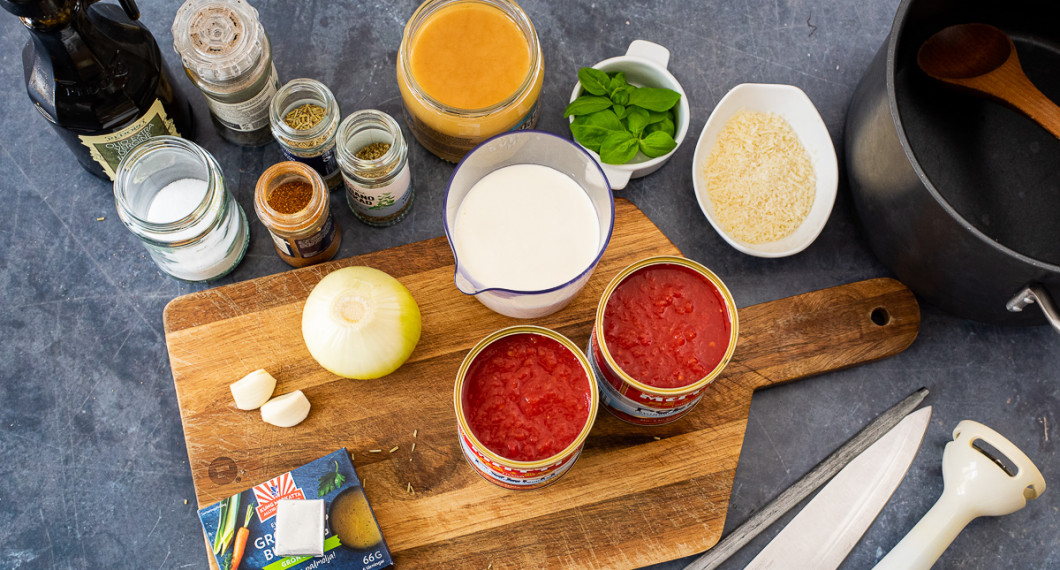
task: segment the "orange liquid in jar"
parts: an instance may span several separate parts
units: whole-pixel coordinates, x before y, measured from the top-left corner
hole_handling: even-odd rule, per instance
[[[518,26],[500,10],[484,4],[456,4],[440,10],[426,21],[412,43],[410,57],[412,74],[426,94],[445,106],[461,109],[480,109],[500,103],[515,93],[530,72],[531,58],[525,36]]]

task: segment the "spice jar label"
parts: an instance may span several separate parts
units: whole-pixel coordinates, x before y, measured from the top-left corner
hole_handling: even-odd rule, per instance
[[[383,185],[372,187],[358,183],[347,177],[345,179],[349,204],[354,213],[369,222],[381,222],[401,213],[413,196],[409,166],[405,164],[401,171],[390,181]]]
[[[280,85],[278,74],[273,64],[270,76],[262,90],[248,100],[235,103],[226,103],[208,96],[206,100],[212,114],[220,121],[234,130],[246,132],[258,130],[268,126],[270,122],[269,115],[269,108],[272,99]]]
[[[333,215],[329,213],[319,232],[307,238],[295,240],[288,240],[269,232],[278,250],[290,257],[303,258],[311,258],[326,250],[334,241],[337,233]]]
[[[335,173],[339,168],[334,146],[320,154],[313,156],[301,156],[293,152],[283,145],[279,145],[283,155],[287,160],[300,162],[308,165],[325,178]]]
[[[114,180],[116,170],[119,163],[130,151],[141,143],[155,136],[166,135],[181,136],[172,120],[167,115],[161,101],[156,99],[154,103],[142,117],[130,125],[114,133],[92,136],[82,135],[78,137],[84,145],[89,148],[92,158],[101,165],[104,171],[110,179]]]

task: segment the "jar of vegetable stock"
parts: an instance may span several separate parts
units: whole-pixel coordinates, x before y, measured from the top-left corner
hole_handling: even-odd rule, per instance
[[[331,91],[324,84],[311,79],[295,79],[281,87],[274,97],[270,106],[270,122],[273,135],[279,143],[284,156],[287,160],[301,162],[309,165],[321,175],[329,189],[335,189],[341,184],[342,178],[335,152],[335,136],[340,118],[339,106]]]
[[[117,167],[114,184],[115,201],[119,218],[141,242],[161,270],[178,279],[195,282],[208,281],[220,278],[236,267],[243,257],[250,239],[245,214],[226,188],[224,176],[218,163],[209,153],[191,141],[171,136],[157,136],[149,139],[133,149]]]
[[[358,219],[371,226],[382,227],[395,224],[405,217],[412,206],[414,193],[407,154],[408,148],[398,123],[389,115],[380,111],[371,109],[358,111],[344,119],[338,129],[337,139],[339,161],[346,187],[348,205]]]
[[[220,135],[228,141],[245,146],[260,146],[270,142],[269,105],[280,84],[273,61],[270,41],[259,21],[257,11],[243,0],[187,0],[178,10],[172,26],[174,46],[190,79],[205,95],[211,118]]]
[[[537,104],[543,82],[543,57],[535,29],[527,15],[516,3],[509,0],[428,0],[419,6],[406,25],[397,58],[397,80],[404,104],[406,122],[417,140],[430,151],[445,160],[456,162],[479,143],[495,135],[512,130],[535,128],[538,114]]]
[[[341,243],[341,231],[330,211],[328,190],[319,174],[306,164],[292,161],[277,163],[266,170],[258,180],[255,190],[254,204],[257,215],[272,237],[277,254],[286,262],[295,267],[302,267],[329,260],[335,256]]]

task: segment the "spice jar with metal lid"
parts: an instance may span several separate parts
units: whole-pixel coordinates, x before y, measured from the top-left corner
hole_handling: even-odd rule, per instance
[[[245,146],[260,146],[270,142],[269,105],[281,83],[273,62],[271,43],[259,21],[257,11],[244,0],[187,0],[177,11],[172,28],[174,46],[190,79],[205,95],[212,120],[220,135],[228,141]]]
[[[308,164],[322,176],[328,188],[335,189],[341,184],[342,178],[335,151],[335,136],[340,118],[339,106],[331,91],[319,81],[304,78],[293,80],[281,87],[274,97],[270,106],[270,121],[273,135],[278,142],[286,159]]]
[[[176,278],[193,282],[210,281],[224,276],[237,266],[244,256],[249,240],[248,226],[244,212],[227,190],[224,176],[218,163],[209,153],[191,141],[167,135],[150,138],[133,149],[118,165],[115,176],[114,191],[117,213],[128,229],[137,236],[160,269]]]
[[[344,119],[338,128],[337,141],[339,160],[346,187],[348,205],[358,219],[369,225],[379,227],[390,226],[402,220],[407,214],[413,203],[414,193],[408,159],[408,148],[399,126],[391,116],[381,111],[369,109],[358,111]]]
[[[266,170],[258,180],[255,190],[254,206],[258,217],[270,233],[276,250],[281,259],[295,267],[302,267],[329,260],[335,256],[341,243],[341,231],[330,211],[328,190],[321,177],[309,166],[300,162],[289,161],[276,164]]]

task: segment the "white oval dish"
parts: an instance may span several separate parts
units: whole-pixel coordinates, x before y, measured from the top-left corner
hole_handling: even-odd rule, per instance
[[[821,233],[833,209],[838,183],[838,168],[833,142],[823,121],[813,103],[800,88],[789,85],[748,83],[737,85],[724,96],[710,115],[698,140],[693,160],[692,175],[695,194],[702,211],[715,230],[735,249],[753,256],[771,258],[790,256],[807,248]],[[791,234],[780,240],[758,244],[751,244],[738,240],[726,232],[715,218],[713,207],[705,182],[705,167],[718,137],[731,117],[742,110],[778,114],[788,122],[809,154],[816,178],[815,198],[810,212],[800,226]]]
[[[644,40],[634,40],[629,46],[625,55],[614,57],[600,62],[592,67],[610,73],[621,71],[625,73],[628,81],[633,85],[669,88],[681,94],[681,98],[674,112],[676,120],[674,138],[677,146],[667,154],[654,158],[648,158],[640,153],[631,161],[625,164],[605,164],[596,152],[582,146],[601,166],[613,191],[625,188],[630,179],[640,178],[658,170],[679,148],[687,133],[690,121],[690,110],[686,94],[677,79],[667,70],[670,54],[668,49],[658,44]],[[582,94],[582,85],[576,82],[570,98],[570,103]],[[574,117],[570,117],[568,122],[573,122]],[[581,146],[577,140],[573,141]]]

